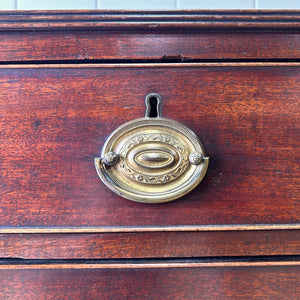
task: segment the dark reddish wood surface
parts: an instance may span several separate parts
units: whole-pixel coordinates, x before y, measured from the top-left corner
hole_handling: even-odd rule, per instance
[[[197,30],[203,30],[210,31],[219,30],[223,31],[240,30],[255,30],[272,31],[277,32],[281,30],[288,31],[294,31],[299,30],[300,10],[294,10],[277,11],[263,10],[198,10],[146,11],[133,11],[83,10],[76,10],[74,11],[66,10],[64,11],[7,11],[0,13],[0,29],[7,31],[37,31],[46,30],[50,31],[59,30],[78,30],[82,29],[95,30],[132,30],[141,29],[149,31],[168,30]]]
[[[109,11],[22,11],[0,12],[0,60],[8,62],[43,61],[49,61],[76,60],[80,61],[93,60],[160,60],[165,56],[181,56],[183,60],[215,60],[242,59],[261,60],[266,59],[273,60],[300,59],[300,41],[299,37],[300,19],[300,11],[252,11],[248,10],[240,11],[235,10],[231,11],[166,11],[162,12],[154,11]]]
[[[299,223],[300,216],[299,205],[299,152],[300,146],[299,133],[300,89],[299,85],[300,67],[239,66],[235,67],[213,67],[188,65],[184,67],[153,66],[142,65],[131,67],[91,67],[79,66],[72,68],[48,67],[15,69],[3,68],[0,72],[0,102],[1,116],[0,121],[1,149],[1,226],[128,226],[157,225],[214,224]],[[190,127],[202,139],[211,161],[206,178],[192,193],[177,201],[160,205],[150,205],[131,202],[114,194],[102,184],[95,171],[93,160],[98,155],[106,137],[122,123],[144,115],[144,96],[153,91],[163,96],[163,116],[175,119]]]
[[[93,299],[194,299],[298,299],[300,292],[300,266],[271,267],[273,266],[249,267],[170,268],[130,269],[90,269],[87,265],[86,269],[62,269],[4,270],[0,270],[0,298],[5,299]]]
[[[298,230],[281,230],[277,231],[261,231],[209,232],[165,232],[115,233],[93,234],[5,234],[0,235],[0,258],[41,259],[97,259],[112,258],[116,259],[127,258],[184,257],[205,257],[228,256],[291,255],[300,255],[300,234]]]
[[[177,56],[181,55],[183,60],[204,60],[249,59],[256,60],[269,59],[273,60],[284,59],[300,59],[300,41],[299,34],[291,33],[254,33],[248,32],[244,33],[220,32],[215,33],[207,32],[200,33],[181,32],[177,33],[171,32],[161,33],[137,31],[133,33],[119,32],[84,31],[37,32],[7,33],[0,32],[0,61],[23,61],[76,60],[81,61],[102,59],[125,60],[161,60],[166,56]]]
[[[300,11],[204,11],[142,12],[80,11],[30,12],[0,12],[0,63],[9,65],[0,67],[0,247],[0,299],[7,299],[298,299],[300,292],[299,262],[291,261],[300,251],[299,230],[291,230],[300,227],[300,180],[299,176],[300,122],[300,62]],[[182,122],[196,132],[203,142],[210,160],[209,170],[203,182],[190,194],[173,202],[160,205],[148,205],[131,202],[112,193],[102,184],[95,171],[93,160],[99,154],[106,137],[121,124],[144,115],[144,97],[153,91],[163,96],[163,116]],[[280,66],[273,63],[242,64],[237,62],[286,62]],[[269,224],[274,230],[254,230],[268,227],[254,224]],[[232,64],[212,64],[216,61],[236,62]],[[97,263],[86,259],[112,259]],[[117,62],[126,62],[132,65],[118,66]],[[44,261],[39,259],[61,259],[61,261]],[[168,59],[178,62],[167,65]],[[181,259],[184,263],[170,264]]]

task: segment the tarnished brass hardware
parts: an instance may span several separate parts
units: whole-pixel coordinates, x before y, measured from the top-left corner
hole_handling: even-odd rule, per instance
[[[106,153],[102,159],[102,163],[105,165],[109,167],[115,165],[118,161],[119,155],[114,152],[110,152]]]
[[[202,144],[195,134],[188,128],[179,122],[161,117],[162,111],[162,99],[160,95],[154,93],[146,96],[145,100],[146,110],[145,118],[136,119],[124,124],[117,129],[109,136],[102,149],[100,158],[95,158],[95,165],[98,175],[106,186],[116,193],[123,197],[137,202],[154,203],[160,203],[174,200],[186,194],[196,187],[205,176],[209,163],[209,159],[205,154],[204,148]]]

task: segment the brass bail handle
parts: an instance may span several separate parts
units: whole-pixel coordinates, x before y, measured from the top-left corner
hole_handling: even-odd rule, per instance
[[[101,156],[94,159],[97,172],[104,184],[114,192],[124,197],[134,201],[148,203],[159,203],[171,201],[185,195],[199,184],[205,176],[209,162],[209,157],[206,156],[203,145],[194,132],[184,125],[174,120],[162,117],[162,97],[156,93],[150,93],[145,98],[145,117],[135,119],[124,124],[111,133],[107,139],[101,151]]]

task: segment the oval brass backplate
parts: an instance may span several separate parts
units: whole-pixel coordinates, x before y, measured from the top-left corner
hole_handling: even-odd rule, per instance
[[[137,202],[154,203],[159,203],[171,201],[188,193],[198,185],[205,175],[208,167],[209,158],[205,156],[204,148],[202,144],[195,134],[188,128],[179,122],[161,117],[161,110],[162,100],[160,94],[151,94],[146,96],[146,116],[143,118],[136,119],[124,124],[114,131],[108,138],[102,149],[100,158],[95,158],[95,165],[98,175],[106,186],[119,195],[123,197]]]

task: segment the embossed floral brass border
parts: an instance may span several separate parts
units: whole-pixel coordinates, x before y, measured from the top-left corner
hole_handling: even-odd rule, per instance
[[[194,132],[179,122],[161,117],[161,107],[162,103],[161,96],[157,94],[151,94],[146,96],[146,116],[129,122],[124,124],[114,131],[108,138],[102,149],[101,158],[95,158],[95,166],[99,176],[105,185],[122,197],[139,202],[152,203],[159,203],[171,201],[185,195],[197,186],[206,174],[209,160],[205,155],[204,147]],[[151,99],[157,100],[153,105],[149,103]],[[154,117],[151,116],[154,109]]]

